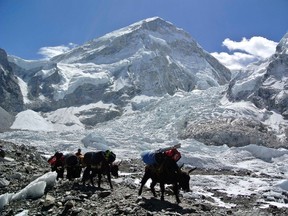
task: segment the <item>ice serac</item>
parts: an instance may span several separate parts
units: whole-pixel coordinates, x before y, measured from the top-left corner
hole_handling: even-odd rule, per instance
[[[23,110],[23,99],[20,88],[18,84],[18,81],[12,70],[12,69],[9,64],[7,57],[7,53],[2,49],[0,49],[0,107],[1,107],[8,112],[12,113],[14,112],[18,112]]]
[[[261,62],[248,66],[248,68],[242,71],[230,82],[229,87],[227,94],[228,99],[233,102],[243,100],[250,101],[260,108],[265,108],[269,110],[275,110],[280,113],[283,117],[288,118],[288,32],[281,40],[277,46],[275,54],[269,58]]]

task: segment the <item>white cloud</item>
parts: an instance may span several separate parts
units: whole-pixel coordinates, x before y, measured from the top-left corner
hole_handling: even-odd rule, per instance
[[[258,57],[261,58],[266,58],[271,56],[275,51],[277,44],[276,42],[272,41],[262,37],[256,36],[255,36],[250,39],[242,38],[242,41],[239,42],[233,41],[228,38],[223,41],[223,45],[227,47],[230,51],[237,50],[242,50],[248,53]]]
[[[225,52],[220,52],[222,53],[213,52],[215,53],[210,53],[224,65],[231,70],[239,70],[245,67],[249,64],[258,60],[260,60],[254,56],[253,55],[239,52],[234,52],[233,54],[229,54]]]
[[[267,58],[268,57],[275,53],[275,50],[278,43],[259,36],[255,36],[250,39],[242,38],[241,42],[234,41],[228,38],[224,40],[222,44],[232,53],[228,53],[224,52],[218,53],[216,52],[210,53],[229,69],[234,70],[240,69],[245,67],[249,64],[255,61]]]
[[[44,57],[42,58],[47,60],[53,57],[61,54],[67,52],[73,48],[77,46],[77,45],[73,43],[69,43],[67,46],[63,45],[51,47],[43,47],[39,49],[38,54],[42,55]]]

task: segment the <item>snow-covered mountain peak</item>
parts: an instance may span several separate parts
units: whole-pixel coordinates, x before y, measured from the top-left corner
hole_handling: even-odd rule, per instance
[[[117,36],[130,33],[134,31],[136,31],[140,29],[144,29],[152,31],[156,31],[160,28],[168,27],[177,28],[171,23],[166,21],[159,17],[152,17],[134,23],[126,27],[124,27],[107,34],[104,36],[103,37]]]
[[[230,82],[228,90],[228,96],[229,100],[234,101],[238,101],[245,100],[250,101],[260,108],[278,112],[285,118],[288,119],[288,91],[287,93],[288,85],[288,32],[281,40],[277,46],[275,54],[271,56],[271,57],[256,64],[250,65],[247,69],[242,71]]]
[[[154,17],[146,19],[134,24],[136,26],[138,26],[144,30],[144,29],[153,32],[158,32],[164,34],[168,34],[173,32],[173,33],[177,32],[188,38],[191,38],[191,36],[186,32],[182,29],[178,28],[170,22],[166,21],[159,17]]]
[[[13,61],[14,64],[18,64],[19,77],[24,80],[22,91],[26,93],[29,104],[25,103],[28,108],[45,112],[65,107],[78,106],[101,102],[116,105],[116,110],[97,108],[93,108],[93,111],[79,114],[89,116],[89,124],[94,125],[101,119],[107,120],[123,114],[128,106],[132,106],[131,102],[136,96],[159,97],[166,95],[173,95],[179,91],[189,92],[198,89],[204,89],[225,84],[231,79],[231,72],[207,52],[185,31],[158,17],[153,17],[135,23],[90,41],[63,54],[54,57],[39,69],[30,69],[31,65],[36,65],[23,61]],[[87,123],[87,118],[81,121]]]
[[[199,44],[196,43],[188,33],[183,30],[164,20],[159,17],[155,17],[151,18],[145,19],[130,25],[106,34],[102,37],[96,38],[88,42],[81,46],[75,48],[66,53],[62,54],[51,59],[51,61],[56,62],[69,63],[84,62],[86,63],[91,61],[98,64],[105,64],[119,61],[120,60],[131,57],[132,55],[145,52],[146,53],[150,51],[152,45],[159,47],[171,46],[171,42],[175,45],[182,41],[188,43],[194,47],[193,51],[196,52],[203,51]],[[116,58],[110,58],[111,53],[117,55]],[[157,54],[149,53],[155,55]]]
[[[93,40],[96,41],[105,39],[109,39],[133,33],[137,34],[137,32],[142,31],[142,34],[145,30],[146,34],[152,33],[150,34],[152,34],[156,32],[163,35],[168,34],[173,34],[177,32],[190,39],[191,37],[190,35],[183,30],[179,28],[178,28],[171,23],[162,19],[163,18],[157,17],[153,17],[151,18],[145,19],[132,24],[126,27],[113,31],[112,32],[107,34],[102,37]]]
[[[10,63],[13,63],[17,65],[23,69],[28,70],[30,70],[34,68],[39,68],[44,66],[49,62],[46,60],[27,60],[20,58],[16,56],[11,56],[13,55],[9,56],[8,55],[8,59]]]
[[[288,54],[288,31],[285,35],[280,41],[276,48],[276,52],[280,54]]]
[[[81,46],[75,48],[71,51],[55,57],[50,60],[63,68],[63,64],[69,64],[69,68],[74,67],[81,70],[83,65],[92,64],[95,66],[95,70],[89,70],[89,74],[103,72],[107,73],[107,77],[111,82],[107,83],[112,91],[127,91],[128,87],[131,97],[131,88],[134,96],[136,92],[146,95],[155,96],[153,95],[173,94],[179,89],[186,91],[190,91],[194,89],[206,89],[212,86],[217,86],[227,83],[230,79],[230,71],[222,65],[213,57],[199,46],[197,43],[189,34],[170,23],[158,17],[153,17],[135,23],[128,26],[112,32],[88,42]],[[59,90],[68,88],[57,87],[58,91]],[[66,74],[63,69],[60,74]],[[71,70],[66,72],[69,73],[77,70]],[[60,94],[65,96],[65,92]],[[90,79],[89,84],[92,84]]]

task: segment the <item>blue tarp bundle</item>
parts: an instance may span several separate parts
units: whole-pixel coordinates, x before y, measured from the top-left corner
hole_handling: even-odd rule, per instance
[[[142,159],[145,164],[152,165],[156,163],[155,155],[155,151],[151,150],[148,150],[144,151],[140,154]]]

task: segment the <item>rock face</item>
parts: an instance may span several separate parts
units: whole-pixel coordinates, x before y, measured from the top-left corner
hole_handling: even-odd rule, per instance
[[[0,106],[5,110],[12,113],[15,112],[19,112],[23,110],[23,99],[21,91],[17,81],[17,77],[13,74],[12,68],[10,66],[8,61],[6,52],[2,49],[0,49]]]
[[[245,70],[242,71],[230,82],[229,87],[227,92],[227,96],[230,101],[239,101],[244,100],[253,102],[257,107],[261,108],[265,108],[269,110],[275,110],[279,112],[284,118],[288,119],[288,41],[288,32],[282,39],[276,48],[276,52],[273,56],[266,60],[250,66]]]
[[[0,131],[6,130],[9,129],[12,124],[13,124],[15,117],[10,114],[2,108],[0,106]]]

